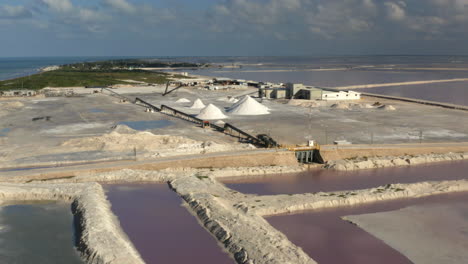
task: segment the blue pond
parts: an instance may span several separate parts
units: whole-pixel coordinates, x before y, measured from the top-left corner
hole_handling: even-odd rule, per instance
[[[6,137],[7,135],[11,130],[11,128],[3,128],[5,129],[0,129],[0,137]]]
[[[99,113],[106,112],[102,109],[97,108],[93,108],[88,111],[90,112],[95,113]]]
[[[163,128],[174,124],[174,123],[168,120],[154,120],[150,121],[129,121],[119,122],[119,124],[125,125],[133,129],[141,131],[154,129]]]

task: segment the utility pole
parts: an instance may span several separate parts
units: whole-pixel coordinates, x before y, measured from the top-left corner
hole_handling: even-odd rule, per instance
[[[309,136],[308,140],[309,140],[313,139],[311,137],[312,121],[312,109],[310,106],[309,111],[309,127],[308,129],[309,133],[308,138]]]

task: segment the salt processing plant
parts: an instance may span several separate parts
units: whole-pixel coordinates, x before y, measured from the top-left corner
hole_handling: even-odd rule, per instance
[[[0,175],[1,223],[12,237],[21,227],[15,208],[19,208],[35,219],[45,219],[41,224],[44,229],[54,226],[54,234],[67,233],[59,242],[63,255],[54,255],[54,250],[44,249],[43,240],[53,241],[50,235],[41,233],[40,237],[18,236],[18,244],[26,243],[30,260],[36,254],[48,262],[58,259],[68,263],[333,263],[348,261],[352,263],[430,263],[457,263],[468,256],[463,248],[467,240],[456,231],[466,228],[466,221],[457,213],[466,209],[463,202],[468,192],[468,177],[465,173],[468,156],[468,118],[466,107],[407,98],[398,98],[330,87],[318,87],[289,83],[262,83],[253,81],[185,75],[163,85],[139,83],[101,87],[70,87],[65,94],[58,88],[49,88],[29,96],[6,96],[0,99]],[[416,212],[422,212],[429,218],[439,220],[434,214],[446,214],[453,225],[439,236],[440,227],[432,223],[421,224],[421,230],[411,230],[412,220],[423,222]],[[341,230],[351,239],[362,242],[362,248],[332,241],[341,234],[335,230]],[[389,219],[402,222],[405,233],[392,225]],[[352,252],[369,251],[364,262]],[[55,212],[57,219],[46,218],[47,210]],[[441,239],[448,250],[438,251]],[[11,245],[11,252],[21,252],[19,246]],[[14,254],[5,261],[13,262]],[[398,232],[399,238],[392,236],[392,232]],[[452,169],[458,173],[445,174]]]

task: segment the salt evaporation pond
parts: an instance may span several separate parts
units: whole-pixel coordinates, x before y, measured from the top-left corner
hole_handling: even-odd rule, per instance
[[[357,226],[341,219],[344,216],[365,214],[397,210],[409,206],[424,204],[447,204],[468,201],[468,193],[459,193],[457,194],[447,194],[417,199],[404,199],[388,202],[379,202],[368,205],[329,209],[305,212],[303,214],[285,215],[270,217],[266,219],[271,225],[285,234],[291,242],[299,246],[310,256],[319,263],[324,264],[346,263],[349,264],[391,264],[398,263],[400,264],[411,263],[406,257],[380,240],[376,238]]]
[[[228,178],[222,180],[228,187],[243,193],[248,193],[264,195],[305,193],[360,189],[370,188],[395,183],[411,183],[425,181],[432,181],[451,180],[468,179],[468,161],[456,161],[452,162],[446,162],[424,165],[388,168],[352,171],[348,172],[331,170],[316,169],[301,173],[260,176],[238,177],[230,179]]]
[[[127,121],[119,122],[120,125],[125,125],[135,130],[142,131],[167,127],[174,124],[174,123],[168,120],[152,120],[150,121]]]
[[[69,204],[39,202],[35,204],[17,204],[12,201],[12,205],[0,207],[0,263],[30,264],[31,263],[41,264],[62,263],[85,263],[80,258],[79,254],[74,247],[73,226],[73,218]]]
[[[400,70],[366,70],[356,69],[321,71],[312,71],[290,68],[285,66],[272,69],[266,68],[260,68],[221,70],[206,69],[193,71],[189,73],[211,76],[222,76],[232,78],[237,78],[250,80],[287,83],[285,82],[302,83],[322,87],[331,87],[385,83],[393,83],[417,81],[424,81],[461,78],[467,78],[465,71],[448,71]],[[468,105],[468,101],[467,82],[447,83],[416,85],[393,87],[386,87],[357,90],[363,92],[376,93],[434,101],[444,102],[454,104]],[[452,67],[452,64],[443,64],[439,67]],[[419,65],[415,67],[426,67],[423,65]],[[277,71],[275,70],[286,70],[284,71]]]
[[[416,98],[426,100],[435,101],[468,106],[468,82],[452,82],[450,83],[438,83],[418,85],[383,87],[362,89],[358,91],[381,94],[402,97]]]
[[[190,214],[188,210],[181,206],[182,200],[164,184],[120,184],[118,185],[104,185],[105,190],[112,205],[112,211],[118,216],[121,226],[147,263],[172,263],[176,264],[189,263],[235,263],[217,244],[217,240],[198,223],[196,218]]]

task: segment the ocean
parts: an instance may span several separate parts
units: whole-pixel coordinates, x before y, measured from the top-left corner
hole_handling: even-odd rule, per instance
[[[30,75],[38,72],[41,68],[49,66],[91,61],[95,61],[126,58],[128,57],[26,57],[16,58],[13,57],[9,58],[0,58],[0,80],[10,79]]]
[[[213,76],[242,79],[266,82],[278,82],[283,83],[290,82],[322,87],[339,87],[357,85],[426,81],[427,83],[416,85],[396,85],[389,87],[381,87],[361,89],[360,91],[427,100],[462,105],[468,105],[468,81],[432,83],[428,81],[453,79],[468,78],[468,57],[464,56],[363,56],[359,57],[329,57],[325,58],[307,57],[223,57],[216,57],[213,61],[229,68],[212,68],[189,71],[190,73],[207,76]],[[192,59],[195,62],[204,62],[208,58],[202,58],[197,61],[195,58],[184,58],[188,60]]]
[[[213,68],[193,70],[189,73],[207,76],[235,78],[267,82],[291,82],[322,87],[338,87],[342,86],[436,80],[468,78],[468,56],[352,56],[330,57],[316,57],[304,56],[302,57],[159,57],[160,60],[205,63],[226,66],[223,68]],[[436,83],[427,83],[416,85],[396,85],[389,87],[380,87],[361,89],[366,92],[376,93],[450,103],[462,105],[468,105],[468,80],[458,82]],[[127,58],[129,57],[45,57],[43,58],[0,58],[0,80],[8,79],[35,73],[42,67],[87,61]]]

